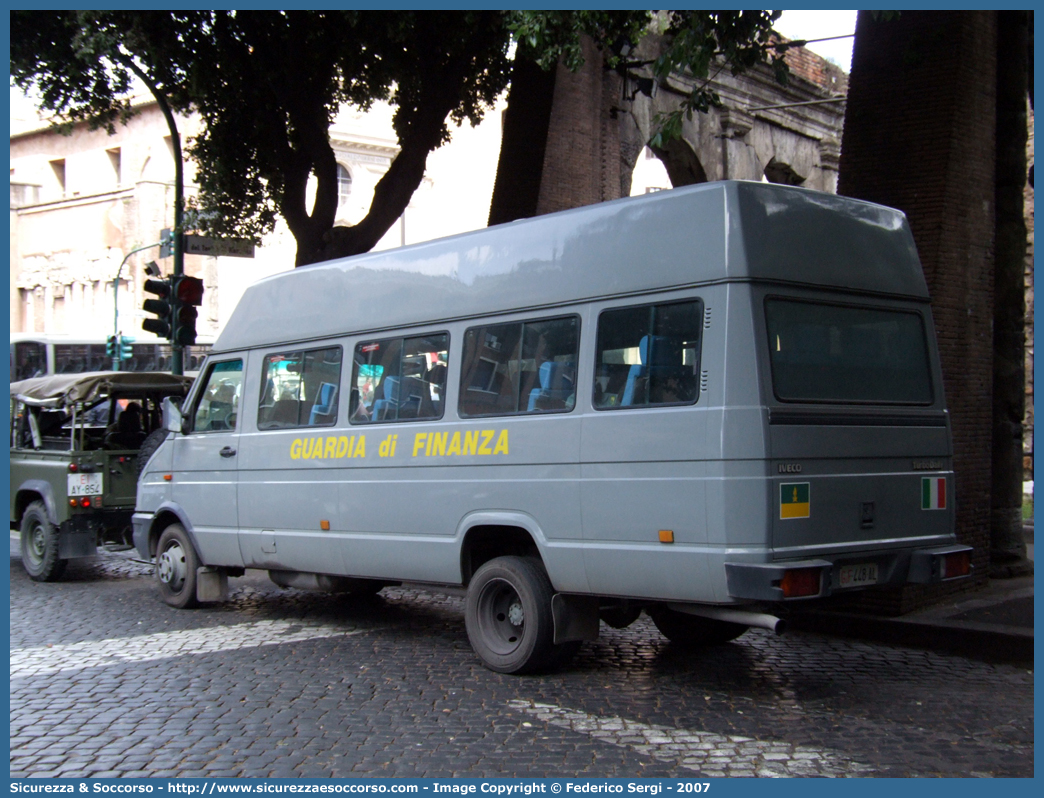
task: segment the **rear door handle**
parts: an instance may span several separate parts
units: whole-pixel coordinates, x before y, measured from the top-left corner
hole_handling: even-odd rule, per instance
[[[226,446],[220,452],[220,456],[227,458],[232,457],[236,455],[236,450],[230,447]]]

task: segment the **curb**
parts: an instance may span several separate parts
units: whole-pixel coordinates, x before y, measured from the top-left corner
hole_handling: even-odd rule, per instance
[[[958,655],[986,662],[1025,665],[1032,667],[1034,659],[1034,630],[1019,627],[963,621],[959,622],[938,619],[927,622],[914,619],[891,618],[836,612],[810,610],[794,614],[788,619],[791,627],[798,630],[845,637],[859,638]]]

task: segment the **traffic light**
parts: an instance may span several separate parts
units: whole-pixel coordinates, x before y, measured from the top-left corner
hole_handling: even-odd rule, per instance
[[[168,301],[171,297],[171,285],[169,280],[149,279],[143,283],[143,291],[156,295],[159,299],[146,299],[142,305],[145,312],[155,314],[156,318],[146,318],[142,323],[142,328],[162,338],[171,339],[172,303]]]
[[[110,359],[117,357],[117,335],[109,335],[106,340],[106,357]]]
[[[204,291],[204,284],[199,278],[183,275],[174,279],[172,292],[174,328],[173,339],[174,343],[182,345],[191,345],[196,343],[196,322],[198,315],[196,307],[201,305]]]
[[[160,237],[160,241],[161,245],[159,253],[159,258],[167,258],[172,256],[173,252],[174,237],[170,228],[165,228],[161,230]]]
[[[120,336],[118,343],[121,362],[129,360],[133,357],[133,349],[132,347],[134,339],[128,336]]]

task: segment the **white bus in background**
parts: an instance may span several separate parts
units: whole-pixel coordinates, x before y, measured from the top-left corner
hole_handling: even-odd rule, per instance
[[[57,374],[109,371],[112,367],[112,358],[106,354],[106,339],[54,334],[12,333],[10,341],[10,381],[14,382],[29,378]],[[153,340],[149,341],[135,341],[132,345],[132,358],[121,363],[120,371],[143,372],[165,372],[170,370],[171,346],[168,342]],[[203,340],[185,349],[183,371],[190,375],[198,372],[213,342],[209,340]]]
[[[753,625],[780,631],[787,603],[883,586],[939,582],[969,575],[971,548],[955,543],[952,444],[928,292],[907,220],[899,211],[837,196],[777,185],[727,181],[598,204],[408,247],[297,268],[257,282],[244,293],[182,407],[165,405],[167,437],[143,470],[133,522],[136,548],[155,561],[159,592],[168,604],[182,608],[227,597],[228,578],[261,568],[280,586],[365,594],[402,581],[467,587],[465,623],[473,647],[485,665],[500,672],[524,672],[561,665],[600,625],[625,626],[646,612],[676,646],[699,646],[731,640]]]

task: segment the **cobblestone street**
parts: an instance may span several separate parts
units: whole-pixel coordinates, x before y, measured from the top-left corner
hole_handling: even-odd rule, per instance
[[[258,571],[231,582],[231,601],[208,609],[180,612],[161,604],[146,567],[113,555],[71,564],[64,582],[32,583],[11,553],[11,777],[238,777],[445,777],[944,776],[1033,776],[1033,673],[1023,668],[799,632],[776,638],[760,630],[695,656],[675,651],[645,617],[624,631],[608,628],[562,673],[530,677],[503,676],[483,669],[467,644],[461,596],[405,588],[387,589],[375,599],[354,600],[279,588]]]

